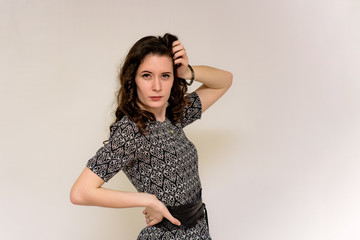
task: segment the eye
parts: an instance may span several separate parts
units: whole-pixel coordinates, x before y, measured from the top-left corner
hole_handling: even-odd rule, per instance
[[[151,75],[149,73],[146,73],[142,74],[142,76],[143,78],[149,80],[147,79],[151,79]]]
[[[162,74],[161,77],[162,79],[166,79],[165,80],[170,78],[170,74]]]

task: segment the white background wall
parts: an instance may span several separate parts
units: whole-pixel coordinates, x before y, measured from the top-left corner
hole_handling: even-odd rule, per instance
[[[347,240],[360,239],[360,194],[359,190],[360,176],[360,0],[262,0],[186,1],[48,0],[0,0],[0,156],[1,162],[0,239],[135,239],[145,224],[140,209],[112,209],[72,206],[69,200],[69,190],[89,159],[107,137],[114,107],[117,68],[133,43],[145,35],[161,35],[167,32],[177,34],[187,49],[191,65],[204,64],[226,69],[235,74],[232,88],[214,107],[204,114],[202,120],[187,128],[187,132],[200,151],[200,172],[210,220],[210,228],[213,239],[277,240]],[[106,187],[132,191],[133,189],[124,175],[119,173]]]

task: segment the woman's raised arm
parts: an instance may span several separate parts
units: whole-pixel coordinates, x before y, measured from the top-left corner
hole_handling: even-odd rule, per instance
[[[201,100],[202,106],[202,113],[206,110],[220,98],[230,87],[232,83],[232,79],[233,77],[231,73],[227,71],[206,66],[195,66],[193,67],[195,75],[195,81],[201,82],[202,84],[196,91],[199,96]]]
[[[203,83],[196,91],[199,96],[201,100],[202,106],[202,113],[206,110],[220,98],[231,86],[233,77],[232,73],[227,71],[206,66],[193,66],[194,74],[194,80]],[[185,48],[178,40],[173,43],[173,54],[174,62],[177,66],[177,73],[178,77],[186,79],[192,79],[192,73],[188,65],[188,59]]]

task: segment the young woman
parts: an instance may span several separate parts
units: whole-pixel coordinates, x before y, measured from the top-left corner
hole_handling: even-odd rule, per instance
[[[131,48],[123,64],[119,75],[120,87],[117,97],[118,106],[115,114],[117,119],[110,128],[110,137],[88,162],[85,168],[71,189],[70,197],[72,204],[118,208],[137,207],[143,207],[147,226],[141,232],[138,239],[211,239],[209,233],[205,207],[201,199],[201,186],[198,170],[198,159],[195,147],[185,136],[183,128],[197,119],[228,90],[232,82],[232,74],[226,71],[205,66],[190,66],[185,49],[175,35],[166,34],[162,37],[149,36],[141,39]],[[108,189],[101,186],[112,177],[122,169],[138,192],[127,192]],[[194,92],[187,94],[187,85],[195,80],[203,84]]]

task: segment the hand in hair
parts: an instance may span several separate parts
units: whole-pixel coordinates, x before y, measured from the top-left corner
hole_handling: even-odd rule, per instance
[[[191,77],[191,72],[189,68],[188,67],[188,57],[186,53],[186,51],[183,45],[177,40],[178,41],[174,41],[172,46],[174,63],[177,67],[177,76],[184,79],[190,79]]]

